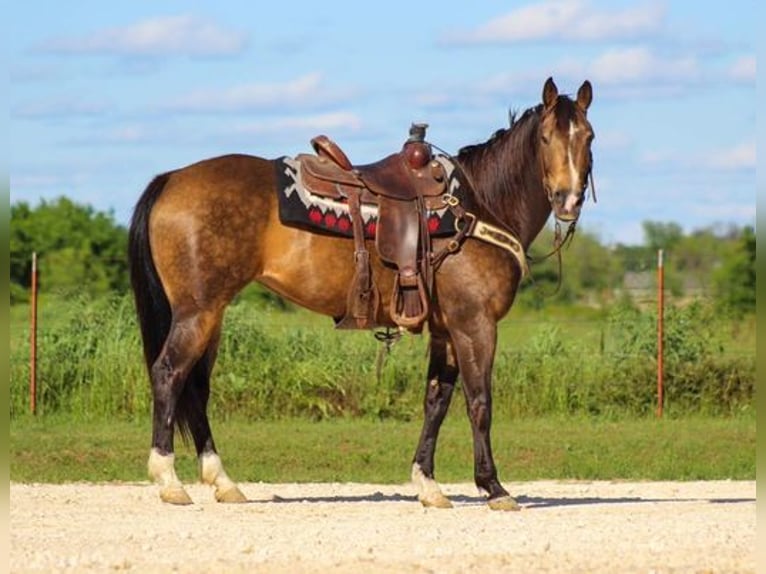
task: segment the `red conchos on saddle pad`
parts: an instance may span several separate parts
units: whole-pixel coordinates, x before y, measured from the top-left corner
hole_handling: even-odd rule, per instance
[[[288,157],[281,157],[276,162],[276,171],[280,221],[285,225],[297,227],[310,231],[352,238],[353,234],[351,218],[348,205],[345,201],[328,198],[311,193],[301,182],[298,160]],[[428,232],[434,237],[455,235],[455,221],[452,213],[446,206],[441,209],[429,211],[427,217]],[[365,237],[373,240],[376,234],[378,215],[377,206],[362,203],[361,208]],[[446,189],[456,190],[456,185],[449,185]]]

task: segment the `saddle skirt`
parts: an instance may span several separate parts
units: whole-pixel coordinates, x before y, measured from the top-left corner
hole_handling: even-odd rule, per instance
[[[379,199],[365,187],[360,187],[360,179],[350,171],[346,175],[339,171],[331,171],[333,177],[337,177],[342,181],[331,181],[318,165],[323,166],[316,155],[300,154],[294,158],[282,157],[276,160],[276,170],[280,220],[284,225],[297,227],[310,231],[351,238],[353,234],[347,194],[360,191],[361,209],[365,238],[375,240],[379,216]],[[445,203],[442,195],[424,197],[426,223],[431,237],[447,237],[455,234],[456,224],[454,215]],[[458,195],[461,183],[455,176],[455,167],[447,157],[437,156],[433,161],[438,162],[445,174],[444,194]],[[321,194],[316,192],[318,185],[323,190]]]

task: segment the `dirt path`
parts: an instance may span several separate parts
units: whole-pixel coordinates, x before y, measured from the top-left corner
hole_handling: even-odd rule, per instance
[[[145,484],[10,485],[11,572],[334,572],[371,574],[381,572],[562,572],[755,572],[756,482],[549,482],[507,483],[523,507],[521,512],[506,513],[489,511],[469,483],[443,486],[456,507],[450,510],[424,509],[415,501],[411,485],[331,484],[242,484],[242,490],[254,502],[240,506],[214,503],[211,489],[197,484],[188,489],[196,504],[182,508],[160,504],[155,487]]]

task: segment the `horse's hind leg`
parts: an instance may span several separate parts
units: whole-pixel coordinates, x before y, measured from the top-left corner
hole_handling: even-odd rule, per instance
[[[449,508],[453,505],[444,495],[434,478],[434,455],[440,427],[448,410],[459,371],[452,344],[444,338],[432,334],[430,344],[430,355],[427,384],[424,401],[424,423],[414,458],[412,469],[412,480],[418,490],[418,498],[423,505],[429,507]]]
[[[196,411],[195,415],[189,417],[189,427],[194,441],[198,459],[200,477],[203,483],[213,486],[215,490],[215,497],[217,501],[227,503],[235,503],[246,502],[247,499],[237,486],[228,476],[223,467],[220,457],[217,452],[207,414],[207,407],[210,391],[210,377],[217,355],[218,346],[220,338],[220,324],[216,329],[203,356],[194,368],[201,371],[195,379],[195,384],[186,386],[184,392],[188,392],[194,395],[189,403]]]
[[[179,480],[174,467],[174,424],[178,422],[190,430],[193,411],[189,406],[195,398],[196,391],[183,395],[188,377],[195,365],[205,352],[210,339],[220,323],[220,313],[194,311],[196,312],[174,314],[172,325],[161,352],[151,368],[151,377],[153,397],[153,423],[152,446],[148,462],[148,473],[160,487],[160,496],[163,501],[175,504],[188,504],[192,502]],[[181,411],[176,411],[181,398]]]

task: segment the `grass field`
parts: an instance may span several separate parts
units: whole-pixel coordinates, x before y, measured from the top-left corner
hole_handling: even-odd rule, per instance
[[[299,417],[318,419],[353,417],[407,421],[419,418],[427,359],[427,336],[404,336],[382,365],[381,346],[369,332],[335,331],[331,319],[304,311],[286,311],[254,301],[240,301],[228,308],[218,361],[213,374],[210,411],[217,420],[233,417],[262,420]],[[517,308],[499,326],[499,343],[494,366],[493,396],[495,413],[515,419],[557,415],[562,416],[640,417],[652,414],[656,401],[656,328],[653,314],[620,305],[614,309],[566,308],[538,312]],[[45,416],[66,415],[72,420],[91,421],[135,418],[148,414],[151,400],[132,304],[128,297],[42,301],[38,342],[38,411]],[[711,306],[691,306],[667,310],[665,363],[666,407],[673,415],[736,415],[755,406],[755,319],[735,320],[718,315]],[[28,412],[28,308],[11,308],[10,399],[12,420]]]
[[[666,335],[666,419],[655,420],[654,320],[651,314],[629,309],[548,309],[543,313],[517,308],[500,324],[498,353],[495,361],[493,447],[502,480],[561,479],[670,480],[755,478],[755,319],[733,322],[715,315],[711,309],[690,307],[669,311]],[[406,481],[420,429],[427,337],[404,337],[377,373],[380,346],[368,332],[338,332],[328,318],[302,311],[289,312],[251,301],[240,301],[229,309],[218,363],[213,375],[210,411],[217,444],[231,475],[241,481],[365,481],[395,483]],[[151,433],[151,398],[131,302],[124,297],[99,300],[44,300],[40,310],[39,417],[28,416],[28,307],[11,307],[11,374],[10,479],[27,482],[143,480]],[[443,481],[471,481],[473,468],[471,440],[462,393],[458,391],[440,438],[437,454],[437,477]],[[178,470],[184,481],[196,480],[196,457],[178,440]]]
[[[736,417],[645,418],[618,420],[551,417],[515,420],[497,420],[493,426],[493,445],[501,480],[512,481],[544,479],[662,480],[755,479],[756,455],[756,421],[753,413]],[[342,419],[318,422],[290,419],[278,421],[213,421],[217,444],[230,475],[240,481],[293,482],[322,481],[400,483],[408,480],[411,461],[419,432],[419,422],[354,420]],[[119,481],[146,481],[146,466],[151,430],[150,420],[79,423],[60,417],[37,419],[26,417],[13,421],[10,430],[10,480],[20,482]],[[443,481],[471,481],[473,464],[470,432],[465,414],[452,411],[444,425],[437,451],[437,478]],[[177,440],[177,469],[183,481],[197,481],[196,462],[192,448]]]

